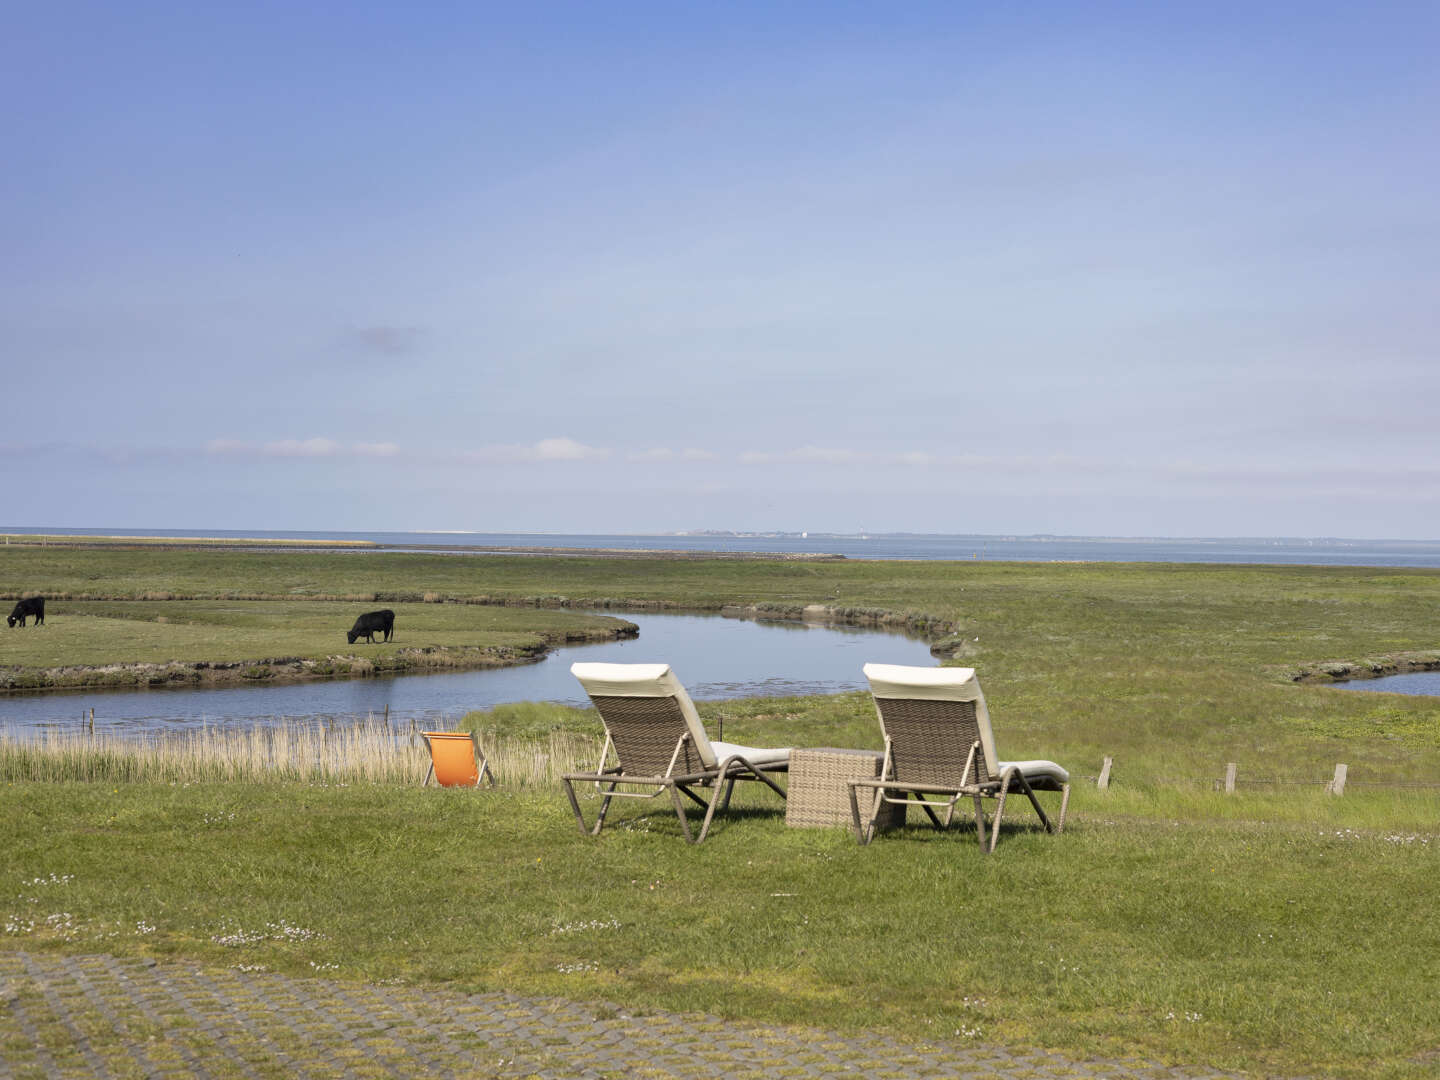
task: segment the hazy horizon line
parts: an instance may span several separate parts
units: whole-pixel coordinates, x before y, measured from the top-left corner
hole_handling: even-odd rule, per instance
[[[242,529],[213,527],[91,526],[6,526],[0,526],[0,534],[101,536],[142,535],[158,536],[183,535],[198,537],[206,535],[249,536],[260,538],[263,533],[300,533],[327,536],[353,536],[375,534],[430,536],[561,537],[689,538],[868,539],[943,539],[1118,542],[1137,541],[1160,543],[1198,542],[1211,543],[1239,543],[1250,542],[1347,545],[1358,544],[1407,544],[1440,546],[1438,538],[1313,536],[1270,534],[1213,535],[1185,535],[1003,532],[991,533],[925,532],[909,530],[857,530],[853,531],[762,529],[703,529],[631,532],[611,531],[592,532],[548,529],[508,530],[371,528],[367,529],[311,529],[280,527],[258,527]]]

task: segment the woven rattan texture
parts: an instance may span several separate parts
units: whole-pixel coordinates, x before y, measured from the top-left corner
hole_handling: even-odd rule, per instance
[[[616,754],[625,773],[638,776],[659,776],[666,774],[678,740],[688,731],[681,708],[673,697],[592,696],[592,700],[599,711],[614,744]],[[672,771],[677,775],[690,774],[706,770],[692,741],[687,741]]]
[[[786,825],[794,828],[850,826],[852,822],[849,782],[856,779],[873,779],[880,776],[884,757],[879,753],[823,749],[797,749],[791,752],[787,798]],[[891,804],[884,804],[877,822],[878,829],[903,824],[904,808]],[[861,791],[862,810],[867,812],[873,791]]]
[[[980,737],[974,702],[963,702],[881,698],[877,703],[884,731],[890,739],[894,767],[891,779],[906,783],[929,784],[958,787],[965,783],[965,765],[972,746]],[[992,776],[990,765],[984,758],[983,750],[976,748],[975,767],[970,782],[986,783]]]

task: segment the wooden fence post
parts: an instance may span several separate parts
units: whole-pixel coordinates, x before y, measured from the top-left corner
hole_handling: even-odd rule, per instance
[[[1108,790],[1112,760],[1111,756],[1105,756],[1103,760],[1102,768],[1099,776],[1097,780],[1097,788],[1100,790]]]
[[[1343,795],[1348,771],[1347,764],[1337,762],[1333,778],[1327,786],[1330,793],[1338,796]]]
[[[1224,790],[1226,794],[1233,794],[1235,790],[1237,767],[1236,763],[1227,763],[1224,784]]]

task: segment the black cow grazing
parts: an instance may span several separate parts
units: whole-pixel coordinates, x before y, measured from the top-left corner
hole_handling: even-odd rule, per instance
[[[7,625],[12,628],[18,625],[25,627],[27,618],[33,615],[37,626],[44,624],[45,616],[45,602],[43,597],[33,597],[19,600],[7,619]]]
[[[390,608],[366,613],[359,616],[347,635],[348,643],[354,644],[359,637],[364,636],[368,643],[373,643],[373,634],[382,633],[384,642],[390,641],[393,630],[395,614]]]

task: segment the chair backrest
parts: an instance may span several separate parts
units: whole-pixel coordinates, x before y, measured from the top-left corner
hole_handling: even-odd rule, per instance
[[[474,742],[471,735],[465,732],[422,732],[431,756],[435,779],[440,786],[477,786],[479,782],[479,766],[476,758]]]
[[[675,761],[675,774],[700,772],[716,768],[717,760],[700,719],[684,687],[666,664],[574,663],[571,668],[599,712],[624,773],[640,776],[660,776],[667,772],[681,737],[688,733],[690,738]]]
[[[889,740],[893,770],[891,778],[901,782],[958,786],[965,782],[984,783],[996,778],[996,753],[986,703],[972,668],[928,668],[866,663],[863,669],[871,688],[883,732]],[[979,743],[968,778],[965,774],[966,762],[975,743]]]

